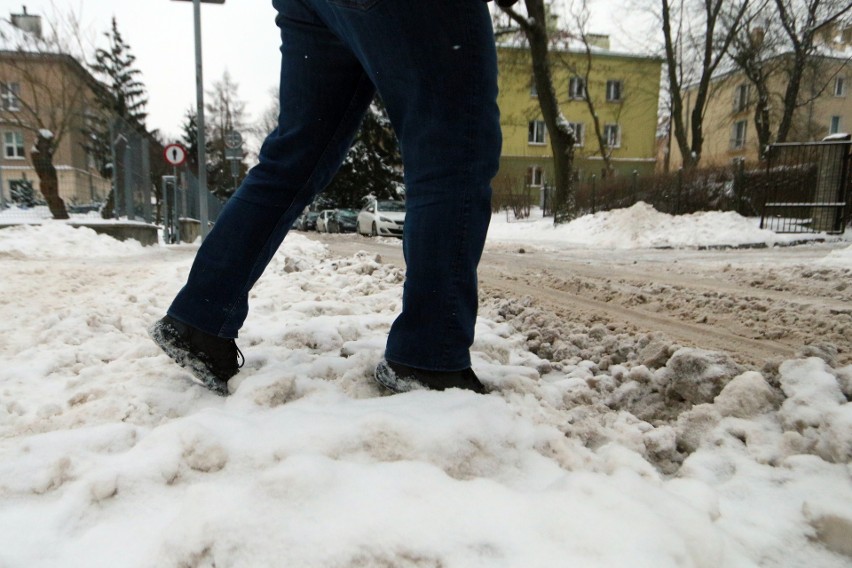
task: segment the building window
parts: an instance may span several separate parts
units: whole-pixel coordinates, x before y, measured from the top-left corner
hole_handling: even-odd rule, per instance
[[[544,121],[540,120],[530,121],[529,123],[528,140],[529,144],[543,145],[545,142],[545,132],[546,130]]]
[[[537,87],[534,75],[531,79],[531,84],[530,93],[531,97],[537,98],[538,96]]]
[[[7,159],[21,159],[25,158],[24,149],[24,142],[23,133],[8,131],[4,133],[3,139],[4,145],[4,151],[3,156]]]
[[[622,81],[618,80],[608,80],[606,86],[606,100],[609,102],[620,102],[622,99],[623,85]]]
[[[16,111],[20,110],[19,100],[20,92],[20,83],[0,83],[0,107],[6,111]]]
[[[734,112],[742,112],[748,109],[749,103],[750,86],[747,84],[741,84],[734,90],[734,99],[733,104],[734,108]]]
[[[846,94],[846,88],[845,77],[836,77],[834,87],[834,96],[839,97],[844,97]]]
[[[585,132],[583,123],[574,123],[572,122],[568,124],[572,129],[574,133],[575,141],[575,146],[584,146],[584,138]]]
[[[830,120],[829,131],[830,135],[839,133],[841,130],[841,116],[832,116]]]
[[[731,142],[731,149],[741,149],[746,145],[747,123],[746,119],[736,122],[733,126]]]
[[[615,124],[606,124],[604,127],[604,139],[607,147],[614,148],[620,147],[621,139],[621,133],[619,125]]]
[[[581,77],[575,76],[570,78],[569,83],[569,99],[585,99],[586,95],[586,89],[585,80]]]
[[[527,185],[531,187],[542,187],[544,180],[544,172],[542,166],[535,165],[527,168],[526,181]]]

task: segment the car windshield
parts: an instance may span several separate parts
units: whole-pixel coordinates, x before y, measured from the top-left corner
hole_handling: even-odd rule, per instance
[[[377,201],[377,208],[379,211],[394,212],[405,212],[405,203],[401,201]]]
[[[307,218],[311,220],[312,220],[316,219],[319,215],[319,213],[317,212],[310,212],[307,214]]]
[[[344,219],[355,219],[357,215],[357,212],[353,210],[349,209],[338,210],[338,216]]]

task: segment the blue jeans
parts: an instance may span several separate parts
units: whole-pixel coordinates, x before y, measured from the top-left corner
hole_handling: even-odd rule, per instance
[[[282,37],[279,124],[262,145],[258,162],[226,206],[198,252],[187,281],[168,311],[172,317],[214,335],[235,338],[247,315],[249,291],[260,276],[298,215],[331,180],[348,150],[365,111],[378,89],[400,142],[403,159],[407,209],[403,246],[407,266],[402,311],[390,329],[385,356],[388,360],[421,369],[453,371],[469,367],[477,308],[477,270],[490,218],[491,180],[497,171],[502,139],[499,124],[496,55],[489,13],[483,0],[273,0]]]

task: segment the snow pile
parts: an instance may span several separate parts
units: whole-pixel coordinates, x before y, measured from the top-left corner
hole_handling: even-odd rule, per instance
[[[129,256],[142,254],[142,244],[132,240],[120,242],[106,235],[100,235],[90,228],[75,228],[61,222],[48,222],[43,224],[8,227],[0,231],[0,259],[9,258],[56,259],[73,257],[82,258]]]
[[[144,328],[162,314],[187,273],[194,247],[133,249],[88,231],[44,228],[0,231],[0,265],[4,274],[0,393],[0,567],[141,566],[335,566],[468,567],[567,566],[848,566],[852,554],[852,486],[849,482],[852,441],[852,367],[834,368],[826,351],[759,371],[742,369],[722,354],[677,346],[654,336],[635,336],[590,322],[565,322],[524,302],[488,298],[477,326],[473,365],[494,392],[485,396],[455,391],[384,396],[370,378],[399,305],[403,271],[372,254],[330,259],[322,246],[293,233],[251,295],[252,314],[239,340],[248,360],[226,399],[198,387],[147,338]],[[48,253],[64,248],[74,257]]]
[[[629,249],[659,247],[698,247],[707,246],[770,245],[808,238],[817,238],[825,235],[781,235],[758,227],[756,220],[745,218],[734,212],[705,212],[676,216],[658,212],[650,205],[640,202],[631,207],[587,215],[558,227],[554,226],[552,218],[542,218],[540,210],[534,210],[529,220],[507,222],[505,214],[494,214],[489,232],[489,240],[507,242],[527,242],[535,244],[557,243],[563,245],[613,249]]]
[[[852,245],[846,248],[832,251],[819,262],[823,265],[839,268],[845,268],[852,269]]]

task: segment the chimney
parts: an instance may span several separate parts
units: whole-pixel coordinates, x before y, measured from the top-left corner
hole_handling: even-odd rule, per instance
[[[21,14],[11,14],[11,21],[12,25],[40,39],[42,38],[42,32],[41,17],[37,15],[31,15],[27,13],[26,5],[22,7],[23,13]]]
[[[590,46],[595,47],[606,50],[610,50],[610,39],[609,35],[605,34],[593,34],[591,33],[586,35],[586,40]]]
[[[751,30],[750,34],[751,44],[753,48],[760,49],[763,45],[765,37],[765,29],[759,26]]]

